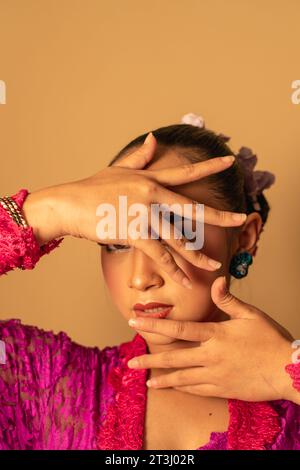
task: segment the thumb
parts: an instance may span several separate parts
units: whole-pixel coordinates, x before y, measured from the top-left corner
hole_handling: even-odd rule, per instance
[[[211,296],[213,301],[217,306],[221,310],[228,314],[232,318],[250,318],[252,311],[250,305],[243,301],[239,299],[229,292],[226,282],[226,276],[221,276],[215,279],[211,287]]]
[[[136,150],[130,154],[122,158],[116,163],[111,166],[118,166],[127,168],[138,169],[143,169],[146,164],[151,160],[155,152],[156,148],[157,142],[151,131],[147,136],[143,144]]]

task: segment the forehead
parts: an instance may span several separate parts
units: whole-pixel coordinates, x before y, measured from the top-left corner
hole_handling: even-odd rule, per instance
[[[207,183],[205,178],[195,181],[173,186],[165,186],[169,189],[191,199],[210,206],[213,207],[217,207],[217,202],[214,196],[211,188]],[[149,163],[145,168],[145,170],[156,170],[179,167],[190,161],[178,153],[176,150],[172,149],[164,150],[158,149],[157,151]]]

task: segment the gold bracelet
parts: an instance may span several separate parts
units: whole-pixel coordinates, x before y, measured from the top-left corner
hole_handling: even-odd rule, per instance
[[[17,224],[19,226],[23,226],[24,228],[28,228],[28,225],[22,215],[20,211],[20,209],[16,203],[10,196],[5,196],[7,197],[0,197],[0,203],[2,206],[8,213],[11,217]]]

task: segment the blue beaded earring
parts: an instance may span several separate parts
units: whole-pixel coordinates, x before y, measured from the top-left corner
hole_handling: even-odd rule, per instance
[[[246,251],[241,253],[237,254],[232,257],[229,270],[231,275],[235,276],[234,277],[239,279],[245,277],[248,273],[248,266],[252,264],[253,260],[252,255]]]

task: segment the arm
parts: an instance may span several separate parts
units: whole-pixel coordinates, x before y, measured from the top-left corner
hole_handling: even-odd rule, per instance
[[[72,341],[65,332],[56,333],[34,326],[22,324],[18,319],[0,321],[0,337],[5,346],[5,359],[0,365],[0,450],[76,449],[87,448],[92,444],[92,437],[95,432],[94,428],[99,420],[99,388],[102,382],[102,369],[107,366],[105,361],[102,365],[102,353],[99,349],[80,345]]]
[[[0,338],[5,346],[5,356],[0,364],[0,450],[96,450],[99,425],[106,413],[111,400],[112,389],[107,376],[119,363],[119,346],[108,346],[103,349],[81,345],[73,341],[63,330],[58,333],[35,326],[23,324],[19,319],[0,321]]]
[[[23,325],[17,318],[0,322],[0,338],[5,346],[5,355],[0,365],[0,450],[23,449],[32,449],[41,448],[43,443],[42,433],[44,425],[43,421],[48,414],[49,402],[51,398],[52,386],[60,375],[62,370],[66,363],[71,345],[70,339],[64,333],[54,334],[49,331],[45,331],[34,326]]]
[[[60,234],[53,202],[49,191],[47,188],[30,194],[27,189],[22,189],[17,193],[11,197],[16,203],[28,226],[27,228],[18,225],[8,212],[0,204],[0,276],[15,268],[26,269],[33,269],[38,260],[45,254],[50,252],[60,244],[63,238],[56,239]]]

